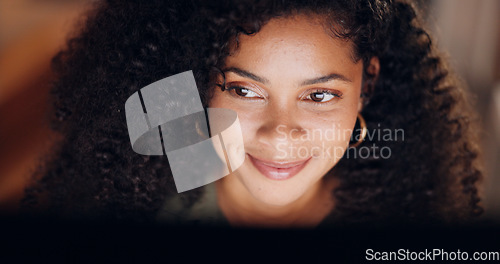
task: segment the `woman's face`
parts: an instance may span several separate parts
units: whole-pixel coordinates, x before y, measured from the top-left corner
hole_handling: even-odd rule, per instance
[[[363,65],[360,59],[356,64],[352,58],[352,50],[349,42],[332,37],[320,23],[304,16],[298,16],[291,18],[273,19],[256,34],[251,36],[240,34],[239,45],[225,61],[226,92],[216,88],[208,107],[232,109],[237,112],[242,130],[246,156],[243,165],[230,175],[222,179],[230,182],[257,200],[266,204],[283,206],[292,203],[319,185],[322,178],[341,158],[348,146],[351,133],[361,106],[360,95]]]

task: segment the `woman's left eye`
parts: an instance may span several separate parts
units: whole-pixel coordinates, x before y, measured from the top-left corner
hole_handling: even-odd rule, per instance
[[[314,92],[308,95],[305,99],[307,100],[311,100],[315,102],[321,102],[319,103],[331,101],[332,99],[336,97],[340,97],[340,96],[331,92],[327,91],[317,91],[319,92]]]

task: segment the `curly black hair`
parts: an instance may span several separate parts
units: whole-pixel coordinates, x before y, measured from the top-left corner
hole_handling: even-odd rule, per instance
[[[162,0],[138,1],[99,1],[88,15],[78,34],[69,41],[67,48],[58,54],[53,63],[58,78],[53,87],[51,124],[64,137],[34,178],[38,180],[27,189],[23,205],[28,211],[40,208],[47,214],[71,218],[153,220],[167,195],[176,193],[168,161],[165,156],[142,156],[132,151],[126,125],[124,104],[128,97],[146,85],[176,73],[193,70],[203,104],[207,106],[215,84],[214,69],[221,68],[239,34],[254,34],[271,19],[302,14],[322,17],[334,36],[352,41],[354,60],[363,60],[366,104],[362,112],[369,129],[404,129],[404,141],[383,141],[377,138],[370,138],[362,144],[390,147],[392,154],[389,159],[378,158],[368,150],[363,159],[344,158],[332,169],[342,184],[333,192],[337,203],[330,218],[348,222],[382,220],[436,221],[472,218],[482,213],[477,186],[482,174],[478,160],[479,152],[473,122],[475,117],[468,103],[465,90],[449,70],[421,22],[413,3],[398,0],[224,1],[166,1]],[[380,73],[376,79],[368,69],[370,58],[375,56],[380,59]],[[199,198],[200,189],[181,194],[188,206]]]

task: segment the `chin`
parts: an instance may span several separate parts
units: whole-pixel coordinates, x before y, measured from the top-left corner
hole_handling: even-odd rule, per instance
[[[291,204],[298,199],[299,196],[300,198],[300,194],[295,197],[291,196],[287,194],[288,195],[276,195],[269,197],[262,197],[261,200],[264,203],[270,206],[283,207],[287,206],[287,205]]]
[[[259,187],[255,188],[256,190],[250,186],[247,187],[247,188],[253,197],[265,205],[271,206],[282,207],[286,206],[291,204],[304,194],[304,192],[298,191],[293,191],[285,189],[280,189],[282,190],[277,191],[273,188]]]

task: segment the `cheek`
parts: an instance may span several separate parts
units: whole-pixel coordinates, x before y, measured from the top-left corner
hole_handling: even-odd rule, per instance
[[[331,165],[336,163],[344,154],[349,144],[350,139],[356,120],[357,112],[355,107],[349,107],[315,115],[302,116],[302,119],[305,120],[302,125],[306,132],[303,136],[302,144],[309,143],[311,148],[310,152],[321,161],[326,162]]]
[[[263,115],[254,110],[243,109],[240,105],[236,103],[232,100],[228,99],[224,93],[217,89],[209,103],[209,108],[223,108],[230,109],[236,112],[239,120],[245,146],[254,139],[255,132],[262,123],[259,123],[262,118],[258,117]]]
[[[243,137],[245,144],[246,145],[250,143],[251,142],[255,142],[256,138],[256,132],[258,129],[262,124],[262,116],[260,115],[256,112],[252,112],[240,110],[235,110],[238,114],[241,126]]]

